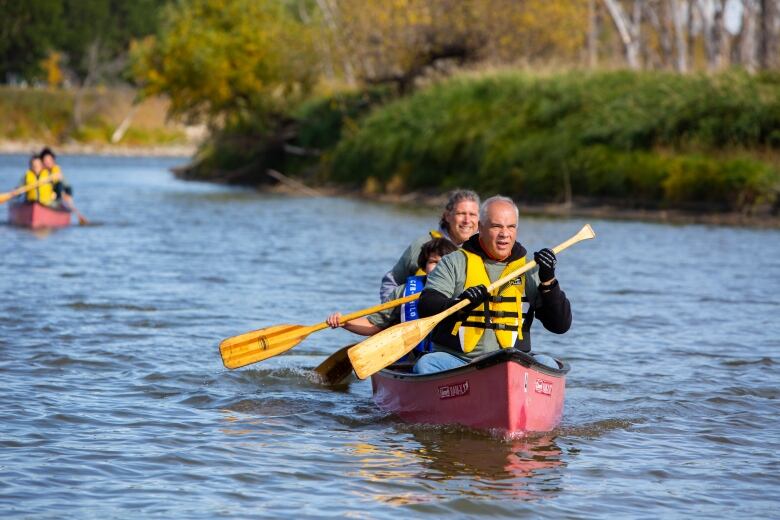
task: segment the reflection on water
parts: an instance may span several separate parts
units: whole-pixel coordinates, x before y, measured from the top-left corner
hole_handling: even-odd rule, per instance
[[[380,483],[390,480],[405,480],[417,488],[398,493],[372,495],[373,501],[397,505],[429,503],[456,497],[470,497],[476,500],[495,498],[529,501],[554,497],[561,489],[562,471],[565,467],[562,452],[552,435],[512,439],[503,441],[474,432],[438,427],[416,427],[411,429],[410,437],[399,435],[402,440],[390,450],[387,446],[360,442],[350,446],[356,461],[355,475],[364,480]]]
[[[495,491],[517,498],[527,499],[550,498],[560,489],[561,470],[565,464],[562,458],[562,452],[552,435],[512,439],[500,442],[493,438],[481,436],[474,433],[451,433],[445,436],[434,430],[418,430],[412,436],[421,445],[417,452],[426,469],[418,476],[423,479],[441,482],[465,477],[476,481],[476,485],[470,487],[468,493],[476,495],[492,495]]]

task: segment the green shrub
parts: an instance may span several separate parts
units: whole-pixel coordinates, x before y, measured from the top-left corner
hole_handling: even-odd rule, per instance
[[[755,77],[735,72],[714,76],[682,76],[669,73],[610,72],[594,74],[572,73],[542,78],[517,73],[455,78],[374,110],[343,136],[327,159],[330,179],[361,187],[369,176],[385,186],[390,179],[399,179],[407,189],[444,189],[463,184],[487,193],[502,192],[525,201],[563,201],[568,182],[575,197],[611,201],[627,206],[703,207],[741,209],[774,200],[780,177],[776,164],[780,143],[780,77],[765,75]]]
[[[740,158],[723,161],[719,161],[704,157],[684,157],[673,161],[670,165],[668,178],[663,181],[664,199],[674,206],[710,207],[714,206],[723,209],[747,210],[756,205],[773,203],[775,199],[778,176],[768,165],[752,159]]]

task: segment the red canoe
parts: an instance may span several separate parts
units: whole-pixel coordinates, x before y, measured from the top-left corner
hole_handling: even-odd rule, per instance
[[[568,363],[558,360],[560,368],[556,370],[537,363],[532,356],[514,349],[507,349],[485,355],[462,367],[429,375],[413,375],[394,366],[372,375],[372,387],[375,401],[382,410],[394,413],[407,422],[434,424],[457,424],[479,429],[495,430],[507,434],[526,432],[547,432],[553,430],[560,422],[563,410],[565,389],[565,376],[570,368]]]
[[[14,203],[9,206],[9,221],[13,225],[31,228],[56,228],[69,226],[71,222],[71,211],[65,208],[57,208],[45,206],[34,202],[26,202],[22,203]]]

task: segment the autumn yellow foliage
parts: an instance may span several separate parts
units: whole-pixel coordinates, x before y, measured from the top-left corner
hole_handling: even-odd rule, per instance
[[[134,72],[146,95],[167,94],[171,97],[171,113],[193,121],[222,122],[238,122],[283,104],[288,96],[307,91],[313,80],[313,54],[311,50],[311,36],[304,26],[296,22],[280,2],[245,0],[188,0],[171,5],[165,12],[163,28],[158,37],[149,37],[133,45]]]

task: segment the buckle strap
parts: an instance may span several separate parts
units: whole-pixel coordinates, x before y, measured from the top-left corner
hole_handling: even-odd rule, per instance
[[[490,296],[489,299],[492,302],[497,303],[501,303],[512,302],[516,301],[516,297],[508,296]],[[522,302],[528,302],[528,297],[524,295],[520,298]]]
[[[490,318],[518,318],[518,313],[513,311],[492,311],[488,314]],[[467,313],[467,316],[472,317],[481,317],[485,314],[481,312],[472,312]],[[528,313],[524,313],[524,315]]]
[[[516,330],[518,325],[509,325],[501,323],[489,322],[487,323],[479,322],[466,321],[461,324],[464,326],[479,328],[498,330]]]

